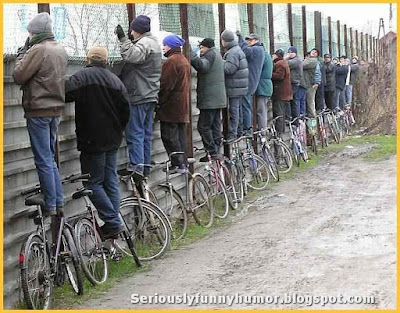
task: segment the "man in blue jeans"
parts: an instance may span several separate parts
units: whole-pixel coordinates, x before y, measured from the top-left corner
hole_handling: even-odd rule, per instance
[[[155,106],[158,102],[158,95],[160,88],[161,66],[161,59],[162,55],[161,46],[156,37],[151,34],[150,29],[150,18],[141,14],[131,22],[130,28],[131,34],[134,39],[132,43],[125,34],[121,26],[119,24],[115,31],[120,42],[120,47],[121,55],[125,63],[121,72],[120,77],[128,92],[131,108],[130,121],[126,129],[126,137],[129,153],[130,164],[128,166],[128,170],[136,171],[145,175],[149,175],[149,167],[143,168],[137,164],[151,164],[151,139],[153,128],[153,118]]]
[[[90,198],[97,210],[100,217],[105,223],[100,229],[104,240],[117,235],[123,230],[123,224],[119,216],[120,197],[117,170],[117,151],[121,144],[123,131],[129,120],[129,100],[126,88],[119,78],[106,68],[108,53],[106,47],[94,46],[89,50],[87,58],[88,65],[83,69],[77,72],[66,81],[66,98],[67,102],[75,101],[75,114],[77,141],[77,148],[81,153],[80,158],[82,173],[90,173],[90,181],[89,186],[93,193]]]
[[[55,153],[54,148],[61,111],[64,106],[65,95],[64,88],[68,57],[64,49],[54,38],[52,27],[52,21],[48,13],[40,13],[31,20],[27,27],[29,34],[24,47],[19,48],[13,75],[15,83],[22,85],[23,94],[22,101],[35,163],[45,203],[43,210],[44,216],[56,215],[56,208],[64,206],[63,191],[59,171],[54,159]]]

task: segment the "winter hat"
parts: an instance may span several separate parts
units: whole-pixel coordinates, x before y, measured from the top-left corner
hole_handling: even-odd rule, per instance
[[[324,54],[324,58],[331,58],[331,54],[327,53],[328,54]]]
[[[200,45],[210,48],[214,47],[215,46],[214,39],[210,38],[207,38],[203,39],[200,43]]]
[[[283,58],[284,54],[284,51],[281,49],[279,49],[275,51],[274,54],[279,57],[282,58]]]
[[[183,46],[185,42],[186,41],[177,35],[173,34],[164,38],[163,43],[165,45],[171,48],[177,48]]]
[[[52,21],[50,15],[46,12],[42,12],[37,15],[28,23],[27,28],[28,32],[34,34],[45,33],[51,33],[53,32],[52,25]]]
[[[131,22],[130,29],[137,32],[138,33],[143,34],[150,31],[150,18],[144,15],[139,15]]]
[[[297,48],[295,46],[291,46],[290,48],[289,46],[288,53],[292,52],[297,54]]]
[[[314,48],[309,51],[317,51],[319,57],[320,55],[320,51],[316,48]]]
[[[356,59],[358,61],[359,60],[358,56],[353,56],[352,59]]]
[[[254,33],[251,33],[251,34],[245,37],[245,40],[251,39],[255,39],[259,41],[260,40],[260,36]]]
[[[87,56],[90,60],[97,61],[106,61],[108,57],[108,51],[106,47],[102,46],[93,46],[89,51],[87,55]]]
[[[226,42],[231,42],[235,40],[234,33],[231,31],[226,29],[222,32],[221,37],[221,39],[225,41]]]

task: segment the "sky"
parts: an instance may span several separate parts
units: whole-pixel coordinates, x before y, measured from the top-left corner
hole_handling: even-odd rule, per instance
[[[389,32],[389,3],[383,3],[375,4],[367,3],[363,4],[359,3],[347,4],[348,3],[326,4],[315,4],[307,3],[306,6],[307,10],[315,11],[319,11],[327,16],[331,16],[332,20],[340,20],[343,24],[347,24],[348,27],[352,27],[362,32],[366,31],[377,37],[379,28],[379,19],[384,18],[385,33]],[[392,4],[392,13],[393,17],[392,22],[392,30],[396,33],[397,19],[397,4]]]

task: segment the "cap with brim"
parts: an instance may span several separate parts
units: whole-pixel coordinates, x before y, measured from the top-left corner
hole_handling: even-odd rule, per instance
[[[331,58],[331,54],[324,54],[324,58]]]
[[[260,38],[257,34],[251,33],[251,34],[245,37],[245,40],[253,39],[260,40]]]
[[[108,57],[108,52],[106,47],[102,46],[93,46],[89,51],[87,55],[88,58],[94,61],[106,61]]]

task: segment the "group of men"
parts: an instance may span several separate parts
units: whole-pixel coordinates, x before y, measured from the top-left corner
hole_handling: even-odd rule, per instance
[[[147,175],[150,169],[144,165],[151,163],[151,141],[154,117],[160,121],[161,137],[167,153],[184,152],[173,156],[171,161],[174,170],[182,173],[186,171],[186,126],[189,121],[191,65],[197,72],[197,106],[200,111],[198,127],[205,149],[213,159],[220,158],[221,131],[221,109],[228,106],[229,118],[229,129],[225,139],[228,144],[241,135],[252,135],[253,113],[257,114],[258,129],[267,127],[267,102],[272,97],[274,115],[287,115],[293,118],[304,113],[307,102],[307,115],[315,116],[315,110],[324,108],[324,103],[332,109],[351,102],[351,87],[356,69],[348,65],[344,56],[336,66],[329,55],[322,60],[317,49],[313,49],[304,61],[300,61],[295,47],[290,47],[286,59],[283,50],[279,49],[271,57],[266,51],[257,34],[251,34],[244,38],[240,32],[224,31],[221,35],[224,56],[217,50],[213,39],[206,38],[200,42],[200,55],[191,50],[190,61],[181,53],[185,40],[173,34],[163,38],[163,50],[157,39],[150,31],[150,18],[141,14],[131,22],[128,37],[120,25],[116,26],[115,33],[119,40],[123,66],[118,76],[107,69],[108,50],[101,46],[92,46],[87,55],[87,66],[66,79],[68,57],[66,51],[54,38],[50,14],[40,13],[30,21],[27,27],[29,35],[24,47],[19,48],[13,75],[16,83],[22,85],[24,110],[33,153],[45,204],[43,211],[45,215],[55,215],[57,209],[65,205],[59,171],[54,160],[54,147],[62,108],[65,102],[75,101],[76,134],[82,173],[90,173],[91,178],[89,186],[93,191],[91,199],[105,223],[101,230],[104,238],[110,238],[121,232],[123,228],[119,215],[120,194],[118,189],[117,164],[117,151],[121,144],[124,131],[129,154],[128,170]],[[284,132],[284,117],[277,131]],[[257,111],[253,112],[253,99],[255,99]],[[166,60],[162,63],[162,49]],[[199,161],[207,161],[206,155]]]

